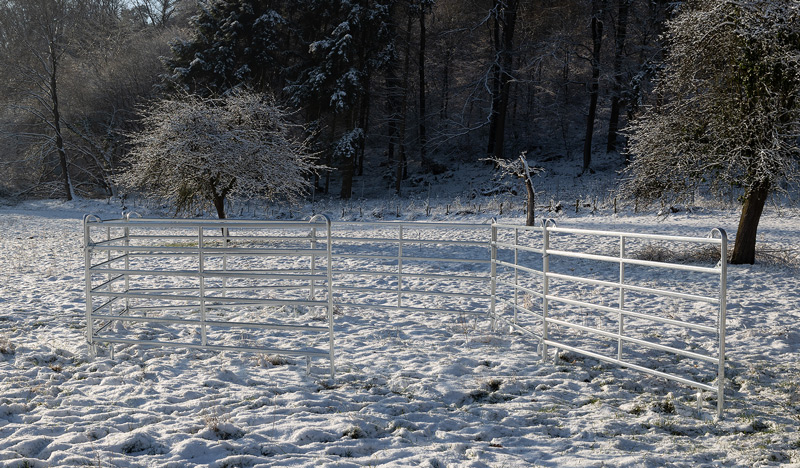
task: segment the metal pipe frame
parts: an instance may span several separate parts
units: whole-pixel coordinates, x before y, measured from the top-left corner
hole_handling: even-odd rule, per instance
[[[105,221],[91,214],[84,217],[84,250],[86,277],[86,335],[90,359],[96,357],[98,344],[109,345],[112,355],[116,344],[133,344],[256,352],[329,358],[331,379],[335,377],[334,356],[334,332],[331,271],[331,242],[326,240],[323,249],[298,248],[230,246],[232,241],[255,242],[308,242],[309,235],[256,236],[229,236],[230,229],[267,230],[282,233],[292,230],[302,233],[324,227],[330,239],[330,220],[320,215],[307,222],[232,221],[222,220],[164,220],[144,219],[130,212],[119,219]],[[328,350],[309,349],[279,349],[251,347],[224,346],[211,343],[208,334],[208,327],[235,329],[243,328],[291,331],[328,334]],[[238,309],[261,305],[283,305],[321,307],[326,309],[328,323],[325,327],[282,323],[214,320],[207,311],[225,309]],[[116,322],[188,325],[198,327],[201,335],[200,343],[175,343],[104,336],[101,332]],[[315,261],[309,269],[277,269],[273,270],[229,269],[230,258],[268,258],[277,256],[314,259],[324,255],[324,274],[314,274]],[[299,298],[230,297],[230,292],[247,293],[267,290],[286,293],[313,288],[315,282],[324,283],[327,296],[323,301],[306,296]],[[157,270],[132,264],[136,259],[150,258],[195,258],[196,268],[172,270]],[[134,277],[181,277],[198,280],[196,286],[137,288],[131,286]],[[198,318],[148,316],[148,312],[199,311]],[[285,284],[229,285],[228,280],[274,280]],[[177,235],[167,232],[175,229],[195,231],[193,235]],[[192,246],[169,246],[164,243],[184,241],[196,244]],[[211,261],[222,261],[222,270],[209,268]],[[222,278],[220,287],[209,280]],[[94,299],[99,297],[108,298],[98,304]],[[151,303],[133,303],[137,300],[145,300]],[[104,256],[95,261],[98,253]],[[123,289],[113,286],[124,284]]]
[[[496,301],[512,309],[514,315],[508,322],[512,327],[538,339],[543,361],[548,355],[548,346],[573,352],[708,391],[717,392],[717,419],[722,419],[724,407],[725,337],[727,298],[727,235],[723,229],[714,229],[706,238],[651,234],[641,234],[610,231],[559,228],[551,220],[545,220],[541,227],[494,223],[493,228],[498,231],[506,231],[514,240],[499,240],[493,235],[494,247],[513,256],[513,260],[500,260],[493,251],[492,262],[506,272],[513,272],[513,279],[493,279],[493,283],[504,287],[503,292],[497,292]],[[626,257],[626,239],[641,239],[680,243],[692,243],[720,247],[720,262],[714,267],[710,267],[641,260]],[[633,285],[626,282],[626,265],[637,265],[665,270],[686,271],[718,276],[719,286],[716,297]],[[711,354],[689,351],[626,335],[625,320],[629,317],[644,319],[654,323],[717,334],[716,352]],[[718,305],[718,317],[714,326],[668,318],[628,309],[626,302],[626,292],[637,292],[659,297],[668,297],[691,302]],[[626,343],[673,355],[710,363],[717,366],[716,384],[712,385],[629,362],[624,359],[623,350]],[[551,272],[550,267],[551,256],[581,259],[619,264],[618,281],[609,281]],[[619,256],[612,256],[549,248],[554,234],[613,237],[619,238]],[[552,279],[618,290],[618,307],[563,297],[552,293],[550,288]],[[617,318],[617,330],[613,332],[549,316],[552,302],[614,314]],[[609,356],[554,339],[550,335],[550,325],[557,326],[616,341],[615,357]],[[518,302],[519,291],[541,299],[542,307],[539,313],[520,306]],[[521,231],[541,233],[543,248],[518,245]],[[522,265],[518,255],[521,251],[541,254],[542,264],[541,269]],[[542,278],[541,292],[519,284],[519,273],[526,273]],[[539,331],[517,324],[517,313],[523,313],[537,318]]]
[[[717,391],[717,418],[722,418],[724,403],[725,352],[725,329],[727,302],[727,235],[723,229],[714,229],[708,238],[561,228],[549,219],[540,226],[522,226],[494,221],[489,224],[397,222],[336,222],[335,227],[379,230],[379,237],[334,235],[334,225],[325,215],[316,215],[306,222],[243,220],[196,220],[132,219],[129,213],[121,219],[105,220],[90,214],[83,219],[86,284],[86,336],[90,358],[96,356],[98,343],[147,345],[260,352],[329,358],[331,378],[335,378],[334,311],[336,307],[486,316],[485,312],[444,307],[411,307],[403,304],[403,296],[487,299],[488,316],[493,329],[500,316],[496,304],[512,308],[511,327],[539,339],[542,360],[548,357],[548,347],[563,349],[709,391]],[[328,332],[328,349],[275,349],[215,345],[208,342],[206,328],[217,327]],[[711,245],[720,247],[720,262],[713,268],[626,258],[626,238]],[[208,319],[207,311],[264,304],[325,307],[328,326],[305,326],[277,323],[232,322]],[[717,275],[719,279],[718,297],[632,285],[626,282],[626,264]],[[656,323],[716,334],[716,356],[684,350],[626,335],[625,320],[628,316]],[[711,385],[625,361],[622,351],[625,343],[718,365],[716,385]],[[635,292],[719,306],[716,327],[630,310],[626,307],[626,292]],[[114,322],[189,324],[201,327],[201,344],[177,343],[104,337],[98,333]],[[601,280],[549,271],[551,256],[619,264],[618,281]],[[552,235],[559,234],[619,238],[619,256],[613,256],[550,248]],[[618,318],[615,333],[549,316],[552,302],[611,313]],[[551,293],[551,279],[618,290],[618,307],[564,297]],[[607,356],[551,338],[551,324],[617,341],[615,356]],[[310,259],[308,269],[255,269],[231,268],[230,258],[269,258],[278,256]],[[408,271],[409,262],[484,265],[490,266],[487,273],[455,274]],[[198,287],[153,288],[131,288],[131,277],[183,277],[199,279]],[[197,269],[158,270],[131,266],[133,259],[146,258],[197,258]],[[349,302],[342,296],[348,292],[397,294],[395,305]],[[437,288],[438,281],[483,282],[487,291],[475,293],[455,293]],[[306,291],[302,299],[230,297],[230,293],[267,291]],[[439,230],[473,232],[474,237],[467,239],[414,238],[408,233]],[[395,276],[398,285],[389,289],[352,286],[359,277]],[[334,251],[336,246],[353,248],[377,244],[392,245],[396,253],[375,255]],[[396,261],[396,266],[383,265],[381,270],[334,268],[334,260],[359,260],[372,267],[376,260]],[[442,251],[448,247],[486,247],[489,258],[466,258]],[[200,319],[146,316],[149,311],[200,310]],[[240,242],[306,242],[307,248],[259,247],[248,248]],[[520,304],[520,292],[541,299],[541,312],[537,314]],[[260,280],[289,281],[285,284],[230,286],[229,280]],[[517,313],[537,316],[540,332],[518,324]],[[429,290],[405,288],[404,283],[413,278],[431,280],[435,285]],[[522,253],[541,254],[541,268],[525,266]],[[540,291],[522,284],[521,272],[542,280]],[[541,248],[520,242],[523,232],[541,238]],[[269,231],[270,235],[231,235],[231,229]],[[435,248],[439,255],[408,255],[417,247]],[[207,268],[207,260],[222,258],[222,270]],[[196,242],[197,246],[169,246],[162,243],[173,241]],[[135,299],[167,301],[167,304],[132,304]],[[92,239],[94,227],[105,227],[103,239]],[[513,261],[500,260],[500,251],[513,253]],[[511,231],[513,240],[500,240],[499,232]],[[304,237],[285,234],[289,230],[309,231]],[[105,260],[93,263],[93,254],[105,252]],[[124,298],[124,310],[116,313],[112,307]],[[174,234],[175,230],[195,230],[195,235]],[[211,279],[222,279],[222,287],[207,283]],[[104,281],[94,284],[94,275],[106,275]],[[110,298],[97,306],[94,297]],[[510,271],[514,275],[507,280],[499,276]],[[124,290],[113,288],[122,278]],[[317,294],[324,290],[325,298],[318,301]],[[169,305],[170,300],[190,303]],[[396,231],[396,237],[386,235],[386,231]],[[123,268],[111,268],[123,260]],[[145,314],[132,317],[131,310]],[[510,289],[514,297],[504,297]]]

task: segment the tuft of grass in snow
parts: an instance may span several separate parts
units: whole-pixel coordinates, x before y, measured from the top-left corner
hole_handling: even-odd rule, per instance
[[[0,354],[7,355],[11,355],[15,354],[15,350],[16,348],[14,344],[5,336],[0,336]]]
[[[719,249],[714,246],[705,246],[693,248],[681,249],[673,249],[657,244],[649,244],[632,253],[631,257],[635,259],[658,262],[681,263],[711,263],[719,261],[720,256]]]
[[[267,368],[281,366],[289,364],[289,361],[285,358],[281,356],[268,354],[267,355],[261,354],[256,357],[256,362],[258,366]]]

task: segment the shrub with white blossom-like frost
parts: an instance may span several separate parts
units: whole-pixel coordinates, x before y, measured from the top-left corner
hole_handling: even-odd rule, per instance
[[[312,187],[311,175],[319,169],[306,142],[294,136],[296,129],[288,121],[287,112],[276,104],[271,97],[262,94],[240,91],[221,98],[205,98],[189,95],[158,101],[145,113],[142,130],[132,135],[133,150],[130,155],[130,165],[119,178],[120,184],[130,190],[141,190],[175,205],[176,212],[185,212],[198,207],[213,206],[220,218],[225,218],[225,200],[258,198],[294,202]]]

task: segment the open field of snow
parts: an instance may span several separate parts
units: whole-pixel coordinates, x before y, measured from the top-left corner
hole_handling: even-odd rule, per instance
[[[0,424],[0,466],[228,467],[281,466],[577,467],[582,466],[800,466],[800,242],[799,214],[794,208],[767,212],[760,226],[761,263],[729,267],[727,400],[724,420],[712,420],[716,398],[707,392],[698,418],[696,392],[689,387],[566,353],[543,364],[532,340],[503,328],[491,332],[488,321],[386,311],[348,310],[337,315],[337,376],[330,380],[324,360],[315,360],[311,374],[307,376],[305,359],[134,347],[118,348],[113,360],[106,352],[89,363],[85,339],[83,262],[81,218],[85,212],[118,218],[119,205],[79,201],[70,203],[32,202],[0,207]],[[707,209],[673,214],[665,221],[650,214],[589,213],[587,208],[578,218],[559,213],[559,226],[702,236],[716,226],[735,234],[737,213]],[[323,206],[333,218],[392,218],[394,209],[384,203],[373,205]],[[404,218],[487,222],[496,212],[430,213],[420,204],[415,211],[404,206]],[[500,220],[519,223],[524,219],[506,215]]]

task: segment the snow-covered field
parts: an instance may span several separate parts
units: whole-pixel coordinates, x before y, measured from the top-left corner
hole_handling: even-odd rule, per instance
[[[120,206],[84,200],[66,204],[50,201],[0,207],[0,466],[230,467],[303,466],[555,467],[582,466],[800,466],[800,251],[800,224],[797,209],[768,210],[760,226],[761,247],[771,250],[756,265],[729,267],[727,402],[724,420],[712,420],[716,399],[709,393],[698,418],[696,392],[689,387],[572,355],[542,363],[531,340],[502,328],[492,333],[487,320],[467,321],[416,314],[411,321],[397,312],[350,310],[336,320],[343,333],[337,334],[337,376],[331,381],[323,360],[316,360],[309,376],[304,358],[271,359],[245,354],[131,347],[118,348],[113,360],[106,352],[89,363],[85,341],[83,261],[81,218],[85,212],[117,218]],[[735,234],[736,212],[707,209],[673,214],[665,221],[650,214],[613,214],[609,208],[592,214],[585,208],[579,216],[558,214],[560,226],[704,236],[714,226]],[[499,212],[455,213],[459,207],[417,203],[416,209],[403,208],[404,219],[471,220],[485,223]],[[374,205],[322,206],[335,218],[393,218],[397,210],[386,202]],[[518,210],[501,220],[522,223]]]

